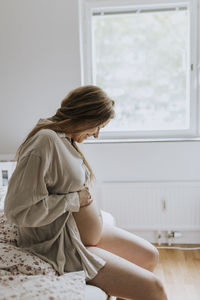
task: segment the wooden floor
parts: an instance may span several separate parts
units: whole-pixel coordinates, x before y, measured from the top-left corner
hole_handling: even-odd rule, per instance
[[[154,272],[161,280],[166,290],[168,296],[168,300],[200,300],[200,250],[182,250],[162,249],[158,249],[160,254],[159,262]],[[189,247],[200,247],[200,245],[176,245],[174,246]]]

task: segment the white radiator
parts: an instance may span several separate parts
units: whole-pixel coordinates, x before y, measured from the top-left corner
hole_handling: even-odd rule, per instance
[[[117,225],[123,228],[133,231],[141,230],[146,231],[172,230],[175,231],[199,231],[199,239],[200,237],[200,182],[118,182],[104,182],[98,186],[98,197],[99,203],[102,209],[111,213],[112,213],[116,220]]]

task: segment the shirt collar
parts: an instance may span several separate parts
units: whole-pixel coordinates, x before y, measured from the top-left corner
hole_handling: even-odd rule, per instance
[[[50,123],[53,121],[44,118],[40,118],[38,122],[36,123],[38,124],[47,123],[45,124]],[[67,137],[67,135],[63,132],[56,132],[58,136],[70,139],[71,138]]]
[[[60,132],[56,132],[58,136],[63,137],[67,138],[65,137],[67,137],[65,133]]]

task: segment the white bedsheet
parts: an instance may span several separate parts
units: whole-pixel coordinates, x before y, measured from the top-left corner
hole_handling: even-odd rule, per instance
[[[13,299],[22,300],[66,300],[85,300],[85,275],[84,271],[67,273],[61,276],[59,276],[51,265],[28,251],[20,248],[16,246],[17,230],[14,225],[7,224],[2,212],[0,218],[0,300],[9,300]]]
[[[53,267],[48,263],[44,261],[37,256],[16,246],[17,232],[17,228],[13,225],[7,224],[4,216],[3,215],[3,211],[0,210],[0,300],[9,300],[13,299],[20,300],[67,300],[112,300],[100,288],[85,284],[85,276],[84,271],[67,273],[61,276],[57,275]],[[114,218],[109,214],[102,211],[104,221],[110,224],[114,224]]]

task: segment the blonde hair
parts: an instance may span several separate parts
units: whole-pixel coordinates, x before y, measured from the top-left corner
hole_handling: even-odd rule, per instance
[[[47,123],[37,124],[30,132],[27,136],[24,141],[19,147],[16,153],[15,159],[18,161],[22,149],[26,142],[41,129],[50,129],[56,132],[66,133],[77,133],[89,129],[96,127],[106,122],[111,119],[115,117],[114,108],[114,101],[108,97],[106,93],[100,88],[96,86],[92,85],[88,85],[77,88],[73,90],[63,99],[61,103],[61,107],[57,110],[55,115],[46,119],[52,122]],[[75,142],[72,140],[73,145],[82,157],[85,164],[90,172],[90,181],[95,178],[92,170],[90,166],[82,153]]]

